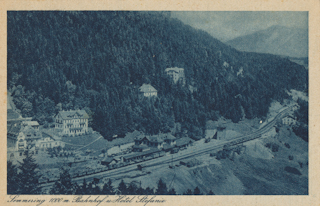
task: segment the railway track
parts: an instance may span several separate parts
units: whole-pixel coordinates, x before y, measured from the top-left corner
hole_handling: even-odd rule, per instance
[[[102,178],[107,176],[110,177],[119,175],[130,172],[136,170],[139,164],[143,164],[143,168],[148,167],[158,166],[163,164],[167,164],[173,161],[178,161],[189,158],[195,156],[201,155],[217,150],[221,149],[226,146],[233,146],[239,144],[259,138],[263,134],[269,131],[276,123],[280,119],[286,116],[293,106],[292,106],[285,109],[278,114],[269,122],[261,128],[249,134],[243,135],[231,140],[226,141],[216,145],[202,149],[197,150],[186,154],[180,155],[177,157],[173,157],[166,156],[159,158],[147,160],[142,163],[141,162],[110,170],[100,172],[79,177],[72,178],[74,182],[81,182],[85,178],[88,182],[94,178]],[[49,182],[51,183],[45,183],[41,185],[46,188],[54,184],[54,182]]]

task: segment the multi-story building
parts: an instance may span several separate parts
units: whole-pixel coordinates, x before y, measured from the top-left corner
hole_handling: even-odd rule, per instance
[[[185,75],[184,70],[183,68],[173,67],[174,68],[169,68],[165,69],[166,74],[171,77],[174,82],[174,83],[181,82],[184,86],[185,84]]]
[[[158,96],[157,95],[157,91],[154,87],[149,84],[143,84],[139,89],[140,95],[146,97]]]
[[[55,117],[56,121],[55,122],[55,128],[59,133],[59,135],[66,135],[70,136],[81,135],[86,134],[88,131],[88,121],[89,117],[85,110],[72,110],[68,111],[60,111]]]

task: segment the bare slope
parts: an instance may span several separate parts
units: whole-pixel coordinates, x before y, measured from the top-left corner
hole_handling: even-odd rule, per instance
[[[279,26],[272,26],[270,28],[247,35],[236,38],[225,43],[241,51],[253,52],[266,53],[288,56],[293,57],[308,57],[308,31],[306,30],[294,28],[290,28]]]

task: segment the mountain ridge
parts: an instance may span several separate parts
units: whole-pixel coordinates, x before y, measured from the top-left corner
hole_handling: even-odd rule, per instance
[[[241,51],[264,53],[294,57],[308,57],[308,30],[300,28],[294,28],[275,25],[263,30],[258,31],[251,34],[246,35],[235,38],[225,43]]]

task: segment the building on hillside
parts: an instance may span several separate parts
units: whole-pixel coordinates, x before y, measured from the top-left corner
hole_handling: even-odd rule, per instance
[[[144,97],[148,97],[157,96],[157,91],[154,87],[149,84],[143,84],[139,89],[140,96]]]
[[[70,136],[81,135],[86,134],[88,131],[88,121],[89,117],[85,110],[72,110],[68,111],[60,111],[55,117],[55,128],[59,133],[59,135],[66,135]]]
[[[173,67],[174,68],[169,68],[165,69],[166,74],[172,79],[174,83],[181,82],[183,86],[184,84],[185,86],[185,75],[184,70],[183,68]]]
[[[23,132],[27,147],[24,149],[29,149],[36,146],[38,141],[43,138],[42,136],[42,132],[39,131],[30,126],[27,126],[23,128],[22,131]]]
[[[22,122],[23,126],[30,126],[36,130],[39,130],[39,123],[36,121],[26,121]]]
[[[282,124],[287,125],[296,125],[297,121],[296,118],[291,115],[287,116],[282,119]]]
[[[135,145],[133,148],[134,151],[138,151],[143,149],[142,148],[142,146],[146,146],[152,148],[162,149],[164,146],[165,145],[170,145],[172,146],[176,144],[176,138],[172,135],[168,133],[169,134],[161,134],[150,136],[148,136],[140,135],[135,138]],[[145,147],[143,150],[146,150]]]
[[[7,150],[10,151],[16,151],[17,149],[18,136],[19,136],[22,127],[21,122],[17,122],[15,123],[7,124]]]
[[[61,141],[60,140],[59,138],[55,137],[44,132],[42,132],[42,138],[37,141],[36,143],[36,147],[40,149],[40,150],[44,150],[50,148],[59,147],[63,148],[65,147],[65,143]]]

